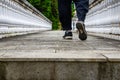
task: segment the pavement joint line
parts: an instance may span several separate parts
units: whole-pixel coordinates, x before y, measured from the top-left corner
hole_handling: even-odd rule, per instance
[[[105,57],[107,62],[110,62],[108,57],[101,53],[100,54]]]

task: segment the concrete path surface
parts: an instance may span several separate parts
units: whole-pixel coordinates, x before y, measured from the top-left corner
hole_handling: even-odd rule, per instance
[[[62,39],[64,32],[60,31],[46,31],[44,32],[40,32],[35,34],[31,34],[27,35],[14,37],[3,39],[0,40],[0,80],[120,80],[120,41],[113,40],[107,39],[100,37],[88,36],[88,38],[86,41],[82,41],[78,39],[78,36],[75,32],[73,40],[66,40]]]
[[[64,32],[60,31],[44,31],[46,32],[41,32],[33,34],[21,36],[14,37],[10,38],[2,39],[0,41],[0,61],[32,61],[36,60],[41,61],[67,61],[72,61],[76,60],[81,61],[104,61],[108,60],[113,61],[120,61],[120,41],[107,39],[100,37],[88,36],[88,38],[86,41],[82,41],[78,39],[78,37],[77,33],[74,33],[74,35],[73,40],[65,40],[61,37],[64,35]],[[57,53],[59,54],[56,54]]]

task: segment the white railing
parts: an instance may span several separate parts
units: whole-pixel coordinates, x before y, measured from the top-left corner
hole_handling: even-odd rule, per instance
[[[102,33],[111,35],[115,35],[120,36],[120,0],[102,0],[102,2],[97,4],[95,5],[97,6],[92,7],[89,12],[86,18],[86,23],[85,21],[86,25],[86,28],[88,32]]]
[[[46,30],[51,30],[52,28],[52,22],[49,20],[37,10],[32,6],[25,0],[0,0],[0,34],[12,33],[27,32],[33,31]]]
[[[89,0],[89,4],[90,4],[95,1],[93,0]]]

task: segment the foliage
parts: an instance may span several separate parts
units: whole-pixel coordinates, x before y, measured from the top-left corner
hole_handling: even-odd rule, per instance
[[[33,6],[41,12],[48,18],[53,22],[53,27],[52,28],[53,30],[57,30],[58,29],[58,25],[59,21],[58,16],[57,4],[57,0],[28,0]]]

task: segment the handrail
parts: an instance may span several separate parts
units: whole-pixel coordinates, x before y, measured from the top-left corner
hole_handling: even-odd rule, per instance
[[[87,30],[88,32],[103,33],[108,34],[112,35],[110,34],[116,35],[120,35],[120,24],[119,26],[120,22],[120,0],[100,0],[103,1],[97,4],[92,7],[91,8],[88,14],[87,15],[86,20],[85,24],[86,23]],[[96,0],[94,1],[99,1],[97,0]],[[91,6],[93,5],[92,3]]]
[[[25,0],[0,0],[0,34],[5,33],[9,33],[24,32],[29,31],[50,30],[52,29],[52,22],[47,18],[40,12],[36,9],[29,3]]]

